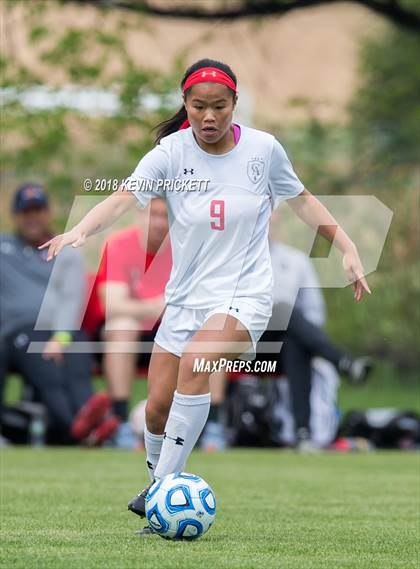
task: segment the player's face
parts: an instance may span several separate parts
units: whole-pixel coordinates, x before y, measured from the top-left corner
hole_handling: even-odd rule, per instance
[[[43,240],[49,232],[50,220],[50,213],[48,208],[44,207],[31,207],[15,214],[14,219],[16,230],[27,242],[36,244]]]
[[[198,139],[206,144],[215,144],[221,141],[228,133],[232,122],[232,116],[236,100],[232,95],[232,91],[224,85],[216,83],[200,83],[193,86],[186,98],[185,105],[189,120],[194,133]]]

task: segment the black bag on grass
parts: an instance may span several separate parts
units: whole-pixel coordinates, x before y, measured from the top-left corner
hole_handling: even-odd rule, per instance
[[[380,408],[376,409],[369,409],[364,411],[354,410],[347,413],[343,419],[339,431],[339,436],[344,437],[362,437],[368,439],[376,448],[416,448],[420,443],[420,416],[416,413],[412,411],[402,411],[397,409],[387,408]]]
[[[279,435],[281,431],[281,423],[274,413],[275,406],[279,397],[276,381],[270,379],[264,380],[256,376],[249,375],[242,378],[238,381],[229,384],[226,399],[226,408],[228,441],[230,446],[263,447],[281,446]]]
[[[8,406],[3,406],[0,429],[2,435],[13,444],[29,444],[36,447],[44,446],[47,426],[45,408],[42,404],[28,401],[20,401],[14,405]]]

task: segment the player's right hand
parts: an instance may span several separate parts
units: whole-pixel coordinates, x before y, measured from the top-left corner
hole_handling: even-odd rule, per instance
[[[86,235],[76,228],[73,229],[63,234],[55,236],[55,237],[38,247],[40,249],[48,248],[47,261],[49,261],[55,257],[65,246],[70,245],[76,248],[81,246],[85,243],[86,239]]]

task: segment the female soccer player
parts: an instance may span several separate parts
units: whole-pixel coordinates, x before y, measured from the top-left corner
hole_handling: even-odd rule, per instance
[[[299,217],[320,232],[342,252],[344,269],[354,288],[354,299],[360,301],[365,291],[370,293],[356,247],[329,212],[301,183],[280,143],[269,133],[231,123],[237,99],[237,79],[228,65],[205,58],[192,65],[182,79],[183,106],[173,117],[158,126],[156,146],[142,158],[134,172],[116,192],[96,206],[73,229],[47,242],[49,259],[53,258],[65,245],[82,246],[87,237],[108,227],[136,201],[144,208],[153,197],[164,196],[167,201],[173,257],[173,269],[165,291],[166,309],[156,336],[148,374],[148,398],[146,412],[145,443],[149,473],[152,480],[182,470],[206,422],[210,406],[209,377],[211,372],[207,366],[199,368],[194,362],[207,361],[211,364],[221,359],[253,358],[256,344],[271,317],[272,299],[272,277],[268,241],[268,228],[271,211],[285,199]],[[129,502],[129,509],[143,517],[148,487]]]

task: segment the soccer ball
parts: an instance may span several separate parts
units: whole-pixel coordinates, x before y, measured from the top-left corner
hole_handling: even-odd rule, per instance
[[[183,472],[178,472],[168,475],[157,481],[151,486],[146,499],[146,515],[150,528],[161,537],[174,540],[193,540],[198,538],[208,531],[214,520],[216,512],[216,502],[214,493],[208,484],[199,476]]]

